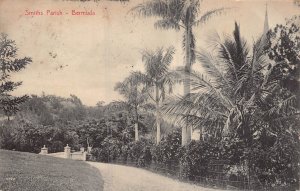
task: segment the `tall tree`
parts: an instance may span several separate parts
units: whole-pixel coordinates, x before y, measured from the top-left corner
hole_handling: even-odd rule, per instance
[[[194,92],[191,94],[190,99],[182,98],[178,100],[170,100],[170,104],[166,108],[167,113],[175,114],[179,123],[188,117],[192,124],[196,124],[200,127],[205,127],[205,131],[214,137],[218,140],[222,139],[225,135],[229,135],[235,139],[241,140],[245,146],[244,154],[240,159],[247,162],[249,171],[249,178],[253,169],[255,158],[251,155],[262,147],[266,147],[265,143],[261,143],[254,151],[253,147],[258,141],[265,142],[266,138],[271,138],[276,140],[268,143],[271,150],[284,150],[282,141],[288,137],[292,140],[299,140],[297,130],[297,121],[299,121],[299,109],[297,107],[295,94],[287,89],[280,86],[281,82],[277,79],[272,78],[272,75],[280,61],[271,66],[264,51],[266,42],[260,42],[266,38],[260,38],[252,47],[252,51],[249,51],[248,45],[240,35],[239,27],[236,23],[232,38],[226,37],[223,42],[217,35],[212,44],[217,48],[217,51],[212,53],[204,50],[196,53],[197,57],[202,64],[205,70],[205,75],[194,71],[191,72],[191,80]],[[281,169],[278,169],[278,176],[285,171]],[[288,160],[292,157],[290,155],[284,158]]]
[[[246,42],[240,35],[239,27],[236,23],[232,38],[227,37],[223,42],[217,34],[212,44],[218,48],[217,54],[212,54],[204,49],[197,53],[197,57],[202,64],[205,70],[204,74],[194,71],[191,72],[191,80],[194,91],[189,98],[183,97],[177,102],[172,101],[168,107],[167,112],[176,114],[180,120],[186,119],[187,117],[197,125],[206,127],[208,131],[216,130],[215,134],[220,135],[231,128],[239,126],[242,124],[240,120],[246,119],[240,115],[244,114],[243,109],[248,110],[247,106],[251,107],[255,99],[262,90],[262,86],[264,85],[262,71],[267,65],[264,58],[263,43],[260,43],[260,39],[253,47],[253,55],[249,55],[249,49]]]
[[[185,54],[185,78],[183,82],[184,90],[184,96],[189,97],[190,91],[190,73],[192,64],[195,62],[195,54],[194,50],[195,46],[195,39],[193,33],[193,28],[208,21],[211,17],[224,11],[224,8],[215,9],[206,12],[200,16],[199,16],[201,12],[200,9],[201,0],[151,0],[140,4],[133,9],[134,12],[141,16],[148,17],[157,16],[161,18],[155,23],[155,28],[166,29],[174,29],[178,32],[180,29],[184,30],[183,41],[182,41]],[[182,128],[182,145],[185,145],[190,142],[191,138],[191,129],[188,123],[188,118],[185,125]]]
[[[120,94],[124,96],[125,100],[123,103],[124,107],[126,107],[129,113],[131,113],[134,117],[135,137],[135,141],[139,141],[139,109],[143,104],[146,100],[146,96],[144,90],[141,86],[140,87],[141,83],[138,76],[134,73],[133,73],[122,82],[118,82],[115,87],[115,90],[119,92]]]
[[[300,16],[298,15],[291,18],[292,19],[287,19],[286,25],[276,25],[275,28],[270,30],[268,34],[270,38],[267,48],[269,58],[276,63],[280,63],[274,67],[271,77],[275,80],[280,80],[282,87],[286,88],[292,92],[298,97],[298,102],[300,99],[300,94],[299,90],[300,84]],[[300,105],[300,101],[298,104]]]
[[[27,96],[23,96],[19,97],[10,95],[10,93],[23,83],[21,82],[14,82],[10,80],[10,74],[17,72],[23,69],[32,62],[31,58],[27,57],[21,58],[22,59],[17,58],[17,47],[14,41],[9,39],[6,34],[1,34],[0,37],[0,79],[1,83],[0,88],[0,96],[1,94],[0,103],[0,109],[4,112],[8,119],[19,110],[19,105],[26,100]]]
[[[136,73],[139,77],[143,83],[145,83],[148,95],[155,104],[156,116],[156,143],[159,144],[161,137],[161,114],[160,110],[161,104],[165,98],[166,90],[168,87],[168,92],[171,93],[173,83],[172,78],[173,74],[169,70],[169,65],[171,64],[175,50],[174,47],[171,47],[167,49],[160,48],[155,51],[146,50],[142,52],[142,59],[145,65],[145,74],[140,73]],[[154,97],[153,95],[154,92]]]

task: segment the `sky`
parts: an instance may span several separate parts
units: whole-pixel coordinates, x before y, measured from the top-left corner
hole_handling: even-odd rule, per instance
[[[140,52],[145,49],[154,50],[160,47],[174,46],[176,50],[171,68],[183,66],[182,37],[182,32],[158,30],[154,28],[155,18],[141,18],[133,16],[129,10],[145,0],[130,0],[124,3],[116,1],[101,0],[97,2],[88,2],[53,0],[0,0],[0,32],[8,34],[8,37],[16,42],[18,49],[18,56],[21,58],[25,56],[32,58],[33,62],[23,71],[13,74],[12,79],[18,81],[23,81],[23,85],[14,91],[12,95],[35,94],[39,95],[43,93],[67,97],[71,94],[78,96],[84,104],[92,106],[99,101],[109,102],[123,98],[114,89],[115,84],[128,76],[132,71],[143,70],[143,65]],[[270,28],[274,27],[277,23],[284,23],[285,19],[300,13],[300,8],[294,5],[291,0],[206,0],[201,5],[201,13],[217,8],[226,7],[232,8],[225,14],[213,17],[204,25],[194,28],[197,49],[207,48],[207,39],[210,34],[215,31],[221,35],[232,33],[236,20],[241,28],[241,33],[250,44],[262,33],[267,1],[268,5],[268,20]],[[96,15],[72,15],[72,10],[79,11],[92,11]],[[57,12],[61,11],[64,15],[47,15],[47,10]],[[26,12],[35,12],[43,12],[43,15],[26,15]],[[196,70],[201,70],[201,63],[196,62],[193,67]]]

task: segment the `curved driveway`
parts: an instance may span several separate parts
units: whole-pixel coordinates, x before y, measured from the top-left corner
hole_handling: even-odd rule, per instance
[[[218,191],[214,189],[205,188],[198,186],[186,183],[180,182],[176,180],[157,174],[151,172],[146,170],[132,167],[111,164],[92,162],[87,162],[91,165],[95,167],[100,170],[101,175],[104,182],[104,191]]]

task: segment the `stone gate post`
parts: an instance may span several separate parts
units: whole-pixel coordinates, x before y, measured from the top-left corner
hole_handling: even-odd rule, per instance
[[[68,143],[66,147],[64,147],[65,156],[67,159],[71,158],[71,147],[68,146]]]
[[[45,155],[48,154],[48,148],[45,147],[45,144],[42,149],[41,147],[41,152],[39,153]]]
[[[87,148],[87,153],[90,154],[92,149],[91,145],[90,147],[89,145]]]
[[[81,147],[80,150],[82,153],[85,151],[84,147]]]

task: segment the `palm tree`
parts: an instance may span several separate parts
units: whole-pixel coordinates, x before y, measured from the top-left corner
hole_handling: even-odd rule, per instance
[[[165,98],[166,90],[168,87],[169,93],[171,93],[173,84],[172,79],[174,74],[169,71],[169,66],[172,61],[175,50],[174,47],[171,47],[167,49],[160,48],[155,51],[150,51],[146,50],[142,52],[142,60],[145,64],[146,74],[140,73],[136,73],[139,77],[142,82],[146,85],[147,92],[149,97],[155,103],[156,117],[156,126],[157,130],[156,143],[159,144],[161,137],[161,114],[160,110],[161,104]],[[155,96],[151,96],[154,91]]]
[[[193,33],[193,29],[194,27],[204,23],[208,20],[214,15],[222,13],[225,9],[223,8],[216,9],[205,12],[201,17],[198,17],[200,13],[200,6],[201,0],[153,0],[140,4],[133,9],[134,12],[141,16],[147,17],[156,16],[161,17],[155,24],[155,28],[166,29],[174,29],[179,32],[180,28],[184,30],[183,41],[183,46],[185,54],[185,77],[183,81],[184,91],[184,96],[189,96],[190,92],[190,73],[192,64],[195,62],[195,54],[194,50],[195,46],[195,39]],[[182,145],[185,145],[190,142],[191,138],[191,130],[188,125],[188,118],[185,124],[182,129]]]
[[[125,100],[126,101],[118,101],[127,109],[128,113],[128,114],[132,114],[134,117],[135,139],[135,141],[139,141],[139,130],[138,132],[139,124],[139,109],[145,102],[147,98],[143,88],[139,86],[141,85],[141,84],[138,77],[135,73],[133,73],[122,82],[118,82],[115,87],[115,91],[116,89],[120,94],[124,96]]]
[[[239,27],[236,23],[232,38],[227,37],[222,41],[218,35],[213,36],[212,42],[217,51],[213,52],[203,50],[196,52],[196,56],[202,64],[205,71],[205,75],[195,71],[191,71],[191,80],[192,92],[189,99],[185,97],[181,97],[177,99],[170,100],[163,111],[179,123],[185,122],[187,116],[192,125],[196,125],[200,128],[205,127],[204,132],[212,137],[215,142],[217,142],[226,136],[231,141],[237,141],[243,144],[243,154],[239,155],[239,163],[248,164],[248,181],[251,182],[251,175],[259,171],[252,167],[257,164],[257,160],[253,159],[254,152],[264,152],[267,150],[275,150],[284,153],[287,147],[283,147],[283,141],[292,140],[291,143],[299,141],[299,106],[297,106],[297,99],[295,93],[283,87],[280,81],[274,75],[277,67],[281,62],[272,63],[267,59],[265,49],[266,38],[260,38],[253,44],[251,52],[248,45],[241,37]],[[285,155],[292,159],[290,151]],[[282,158],[281,154],[277,158]],[[265,177],[260,180],[265,181]]]
[[[283,120],[300,112],[296,109],[296,96],[290,93],[283,93],[279,96],[279,82],[269,77],[273,69],[276,65],[271,66],[265,57],[263,38],[259,39],[253,46],[251,54],[247,44],[241,37],[239,27],[236,23],[232,38],[227,37],[223,42],[216,34],[212,42],[218,51],[214,54],[204,50],[196,53],[197,57],[204,67],[206,75],[200,73],[195,71],[191,71],[190,76],[193,89],[189,99],[185,97],[175,98],[169,101],[169,104],[164,108],[164,112],[179,123],[183,123],[188,117],[191,124],[196,125],[200,128],[205,127],[204,131],[218,138],[230,133],[243,138],[250,144],[256,131],[262,131],[262,127],[274,133],[273,127],[279,124],[284,124]],[[182,73],[184,78],[184,70]]]

